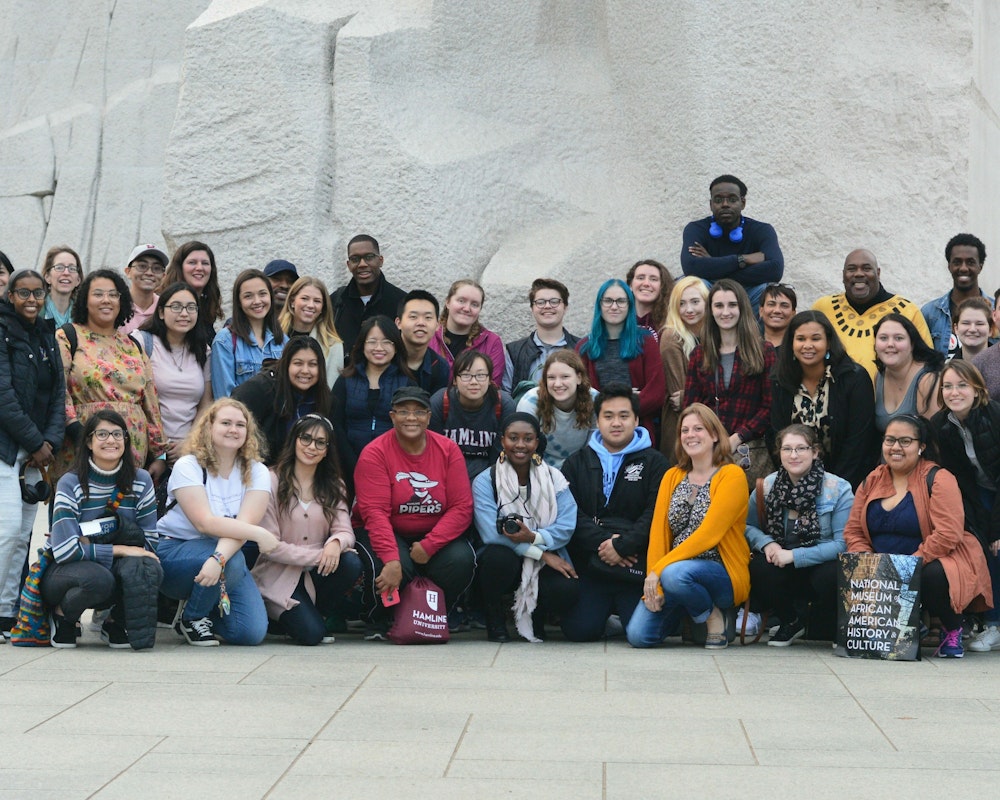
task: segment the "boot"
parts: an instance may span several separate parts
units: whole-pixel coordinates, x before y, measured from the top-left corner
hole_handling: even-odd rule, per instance
[[[501,604],[495,603],[493,604],[487,604],[485,610],[487,637],[489,641],[502,643],[511,641],[511,640],[506,624],[506,610]]]

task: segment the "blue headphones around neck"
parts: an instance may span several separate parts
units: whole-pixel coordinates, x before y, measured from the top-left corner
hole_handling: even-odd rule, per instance
[[[739,225],[728,233],[728,237],[731,242],[739,244],[743,239],[744,218],[741,216]],[[710,237],[717,239],[723,236],[723,230],[713,217],[709,230]]]

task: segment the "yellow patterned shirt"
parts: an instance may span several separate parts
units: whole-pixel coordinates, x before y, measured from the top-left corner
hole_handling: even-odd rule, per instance
[[[918,306],[897,294],[859,314],[849,303],[843,293],[818,298],[812,309],[822,312],[829,320],[837,332],[844,347],[850,357],[868,370],[873,379],[876,373],[873,330],[877,322],[889,313],[898,313],[910,320],[928,345],[933,348],[932,337]]]

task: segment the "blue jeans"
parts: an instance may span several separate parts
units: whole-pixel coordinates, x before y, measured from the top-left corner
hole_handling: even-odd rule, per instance
[[[640,599],[626,629],[627,640],[634,648],[650,647],[660,643],[675,630],[682,614],[686,612],[694,623],[704,623],[714,607],[727,608],[733,606],[733,588],[728,574],[722,564],[700,558],[671,563],[660,572],[660,582],[664,595],[664,606],[659,612],[651,612]]]
[[[237,552],[226,562],[225,579],[231,605],[230,613],[223,615],[219,613],[220,585],[205,587],[194,583],[194,579],[206,560],[215,552],[217,540],[209,536],[190,540],[160,539],[157,550],[164,573],[161,592],[170,598],[187,600],[183,614],[185,621],[211,617],[215,631],[227,643],[239,645],[255,645],[263,641],[267,631],[267,615],[261,595],[247,568],[242,552]]]

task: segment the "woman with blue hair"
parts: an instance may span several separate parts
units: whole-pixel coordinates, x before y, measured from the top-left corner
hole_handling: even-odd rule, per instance
[[[634,295],[625,282],[619,279],[608,279],[598,290],[590,334],[581,339],[576,348],[586,367],[592,387],[599,392],[602,386],[617,384],[630,385],[639,398],[640,410],[640,423],[656,442],[658,420],[666,397],[665,378],[657,341],[649,330],[638,326]]]

